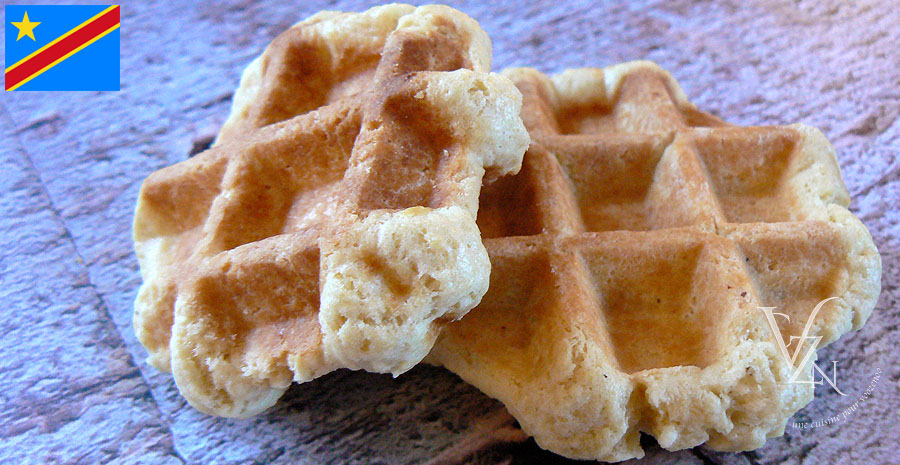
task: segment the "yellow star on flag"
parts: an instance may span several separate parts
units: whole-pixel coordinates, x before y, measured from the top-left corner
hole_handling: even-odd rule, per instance
[[[27,10],[24,14],[23,20],[20,22],[11,22],[18,30],[18,35],[16,41],[27,35],[29,37],[34,41],[36,41],[35,37],[33,33],[34,28],[41,23],[39,22],[31,22],[28,17]]]

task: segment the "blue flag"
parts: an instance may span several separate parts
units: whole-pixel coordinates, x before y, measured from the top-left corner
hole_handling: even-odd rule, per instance
[[[59,91],[66,90],[120,90],[120,9],[118,5],[5,5],[5,87],[6,91],[15,90]]]

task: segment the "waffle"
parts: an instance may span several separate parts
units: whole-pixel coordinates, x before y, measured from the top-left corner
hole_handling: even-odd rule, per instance
[[[133,235],[144,282],[136,298],[134,322],[138,338],[148,350],[151,365],[171,371],[182,394],[199,410],[216,415],[246,417],[271,406],[293,381],[304,382],[341,367],[397,374],[406,371],[429,352],[441,327],[475,307],[487,289],[490,265],[476,225],[477,202],[482,180],[518,171],[529,138],[520,118],[521,96],[511,81],[490,72],[490,40],[474,20],[451,8],[389,5],[358,14],[320,13],[280,34],[243,74],[230,115],[213,147],[196,157],[153,173],[143,182],[136,209]]]
[[[792,383],[793,365],[785,359],[761,306],[775,307],[791,319],[778,318],[785,342],[800,331],[821,299],[838,297],[822,306],[809,333],[824,346],[849,330],[861,328],[872,310],[880,289],[880,259],[868,231],[847,209],[849,198],[832,148],[820,132],[807,126],[736,127],[697,110],[669,74],[650,62],[634,62],[601,69],[571,70],[550,78],[528,68],[505,71],[523,93],[523,118],[533,140],[519,173],[482,189],[478,220],[492,264],[490,289],[479,306],[444,330],[427,361],[445,366],[505,405],[540,446],[569,457],[615,461],[644,456],[639,443],[640,432],[650,433],[666,449],[677,450],[705,443],[717,450],[735,451],[759,448],[767,438],[782,434],[788,418],[813,398],[812,384]],[[809,380],[812,361],[799,359],[800,381]]]

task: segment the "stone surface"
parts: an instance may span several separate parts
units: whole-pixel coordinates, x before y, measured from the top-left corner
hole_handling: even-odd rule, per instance
[[[131,326],[132,301],[140,280],[129,237],[133,207],[140,181],[153,170],[182,160],[208,142],[226,116],[241,70],[279,31],[321,9],[363,10],[372,3],[346,0],[281,4],[232,0],[210,5],[180,0],[169,2],[134,2],[122,6],[122,91],[95,93],[13,92],[0,98],[0,164],[3,186],[0,190],[0,297],[8,305],[0,317],[0,463],[437,463],[443,459],[475,463],[569,463],[512,434],[489,441],[472,441],[503,414],[502,406],[440,368],[420,366],[399,378],[343,371],[291,389],[277,406],[258,418],[239,421],[206,417],[183,403],[170,377],[147,366]],[[757,464],[796,463],[897,463],[900,368],[896,348],[900,334],[900,54],[900,8],[874,0],[720,2],[643,0],[621,4],[540,0],[526,5],[476,1],[453,4],[480,21],[494,41],[495,68],[530,65],[546,72],[647,58],[670,70],[697,105],[735,123],[750,125],[802,122],[820,127],[834,144],[854,204],[850,207],[869,226],[884,262],[882,297],[865,328],[820,351],[823,368],[837,359],[839,395],[826,385],[817,388],[815,400],[793,418],[799,422],[815,422],[839,415],[837,423],[813,428],[787,427],[786,434],[753,453],[725,454],[701,448],[671,454],[647,440],[645,463]],[[841,413],[852,406],[872,385],[871,394],[844,418]],[[496,423],[509,432],[512,420]],[[471,452],[457,445],[477,444]]]
[[[37,463],[106,463],[122,456],[153,463],[182,463],[173,446],[173,437],[120,335],[110,319],[108,310],[93,287],[70,234],[49,200],[45,189],[31,162],[31,153],[19,144],[7,112],[0,108],[0,127],[8,137],[0,150],[0,167],[4,187],[0,194],[0,206],[4,214],[0,229],[0,298],[5,307],[0,324],[3,336],[0,345],[0,463],[22,463],[31,460]]]

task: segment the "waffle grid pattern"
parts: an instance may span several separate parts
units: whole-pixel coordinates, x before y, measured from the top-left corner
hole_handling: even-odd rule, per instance
[[[341,367],[400,374],[427,355],[444,321],[457,319],[474,306],[486,291],[490,264],[474,219],[483,175],[499,176],[518,170],[529,137],[519,118],[520,97],[512,83],[490,71],[490,42],[474,20],[450,8],[389,5],[358,14],[321,13],[283,32],[245,72],[230,116],[212,149],[149,176],[142,187],[135,218],[135,241],[144,279],[135,306],[135,328],[155,367],[172,371],[181,392],[196,408],[212,414],[241,417],[256,414],[275,403],[292,381],[304,382]]]
[[[743,128],[732,126],[691,106],[672,76],[649,62],[634,62],[599,70],[573,70],[550,79],[528,68],[506,71],[524,94],[523,118],[533,139],[519,174],[483,188],[478,221],[493,265],[490,289],[481,305],[447,331],[432,353],[432,361],[444,365],[504,403],[540,445],[573,458],[621,460],[641,455],[638,430],[653,434],[663,447],[675,450],[705,443],[722,450],[744,450],[761,446],[767,436],[781,434],[787,419],[813,397],[810,385],[787,383],[793,369],[777,350],[772,332],[758,306],[773,306],[791,317],[781,328],[785,341],[798,334],[818,301],[836,295],[840,298],[820,312],[810,334],[823,337],[820,347],[864,323],[878,294],[877,253],[865,228],[845,208],[849,202],[832,149],[820,132],[805,126]]]

